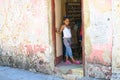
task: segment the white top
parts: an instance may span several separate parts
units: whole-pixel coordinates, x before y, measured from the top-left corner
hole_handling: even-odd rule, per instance
[[[71,32],[71,30],[65,26],[63,32],[63,38],[71,38],[72,37]]]

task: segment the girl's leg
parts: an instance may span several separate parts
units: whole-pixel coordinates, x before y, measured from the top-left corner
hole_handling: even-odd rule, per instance
[[[80,61],[77,61],[73,58],[72,51],[71,47],[67,47],[67,49],[65,50],[67,50],[69,54],[68,54],[70,57],[73,63],[78,64],[80,64]]]
[[[81,62],[80,61],[76,61],[72,56],[71,58],[72,62],[76,64],[80,64]]]
[[[66,49],[66,61],[68,61],[68,53]]]
[[[71,46],[71,39],[68,39],[68,45],[66,49],[68,53],[68,54],[70,57],[73,63],[75,61],[73,57]]]
[[[68,61],[68,55],[70,57],[73,63],[78,64],[80,63],[76,61],[73,57],[71,46],[70,39],[64,39],[64,43],[66,48],[66,61],[69,65],[70,63],[69,59]]]
[[[76,61],[73,57],[71,46],[71,39],[67,40],[69,41],[69,46],[67,46],[67,50],[68,54],[70,57],[73,63],[78,64],[80,64],[80,61]]]
[[[73,63],[75,62],[75,59],[72,57],[70,57]]]
[[[71,64],[71,62],[69,60],[68,53],[66,49],[66,64]]]
[[[68,56],[66,56],[66,61],[68,61]]]
[[[68,48],[69,44],[67,39],[64,39],[64,44],[66,48],[66,56],[65,54],[66,58],[66,62],[69,62],[68,57],[69,59],[69,53]]]

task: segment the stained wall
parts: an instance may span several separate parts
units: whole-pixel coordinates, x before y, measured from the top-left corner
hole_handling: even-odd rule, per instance
[[[52,45],[51,30],[50,25],[51,27],[51,15],[49,14],[50,10],[50,1],[48,0],[0,0],[0,65],[8,66],[27,69],[27,70],[50,73],[52,72],[54,64],[54,57],[53,53],[54,53]],[[120,55],[119,56],[120,49],[119,51],[120,46],[119,43],[120,39],[119,30],[120,32],[119,26],[120,18],[119,20],[120,0],[84,0],[83,3],[83,12],[84,28],[85,46],[83,50],[85,51],[85,75],[88,76],[98,78],[110,79],[111,75],[113,80],[117,79],[119,80],[120,67],[119,63],[120,63],[119,59]]]
[[[0,0],[0,65],[10,66],[12,67],[23,68],[31,71],[35,71],[47,73],[51,73],[51,72],[53,68],[54,58],[53,60],[52,52],[51,50],[52,46],[50,43],[51,38],[50,37],[50,23],[49,25],[50,18],[47,16],[51,16],[49,15],[50,9],[50,5],[48,1],[49,0]]]
[[[120,80],[120,42],[119,44],[120,38],[120,33],[119,35],[120,31],[120,16],[119,18],[120,14],[120,0],[114,0],[112,3],[112,7],[113,7],[112,11],[113,17],[112,15],[113,19],[112,21],[113,23],[113,41],[112,56],[112,80]]]
[[[112,29],[113,25],[112,24],[112,0],[84,0],[83,3],[83,13],[84,25],[85,47],[84,46],[85,52],[85,75],[88,76],[96,78],[110,79],[111,78],[112,68],[112,33],[113,35]]]

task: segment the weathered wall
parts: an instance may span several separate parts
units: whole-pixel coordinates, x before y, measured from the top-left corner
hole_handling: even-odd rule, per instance
[[[15,67],[22,68],[34,71],[44,72],[47,73],[51,73],[53,66],[52,68],[54,61],[53,56],[50,55],[52,55],[50,51],[51,46],[50,43],[50,36],[48,35],[50,30],[48,29],[50,28],[48,14],[49,16],[49,5],[48,0],[0,0],[0,65],[5,65]]]
[[[112,21],[113,25],[113,44],[112,59],[112,80],[120,80],[120,33],[119,35],[120,31],[120,0],[113,0],[112,4],[113,10],[112,8],[113,13],[112,11],[113,19]]]
[[[112,0],[84,0],[83,4],[84,6],[84,18],[85,40],[85,72],[86,70],[85,75],[88,76],[97,78],[101,78],[110,79],[111,75],[112,65],[111,61],[112,49],[112,21],[111,23],[112,14],[111,16],[112,10]]]

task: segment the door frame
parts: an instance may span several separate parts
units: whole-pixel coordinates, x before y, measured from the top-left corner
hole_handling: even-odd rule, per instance
[[[54,58],[55,56],[54,61],[55,66],[62,61],[63,57],[62,56],[64,55],[62,55],[58,57],[57,57],[56,44],[56,33],[57,29],[56,31],[56,25],[55,12],[55,0],[51,0],[52,10],[52,39],[54,47],[54,53],[55,51]]]
[[[56,55],[56,51],[57,53],[56,48],[56,29],[55,24],[56,26],[55,22],[56,24],[55,13],[55,0],[51,0],[52,12],[52,42],[53,40],[54,47],[55,57],[54,55],[55,59],[54,62],[56,66],[61,60],[62,58],[62,56],[58,57]],[[84,11],[83,0],[81,0],[80,5],[81,3],[81,8],[82,14],[81,12],[82,16],[82,25],[81,25],[83,33],[82,38],[83,36],[82,50],[82,57],[83,71],[85,76],[85,40],[84,27]]]
[[[86,73],[85,68],[85,32],[84,19],[84,0],[81,0],[81,4],[80,2],[81,6],[81,10],[82,20],[82,26],[81,24],[82,30],[82,59],[83,69],[83,73],[85,77],[85,71]]]

